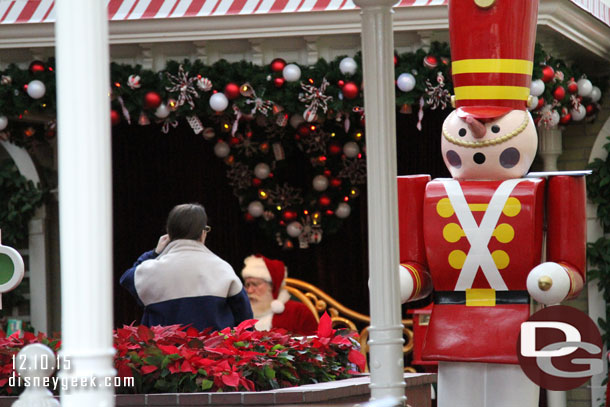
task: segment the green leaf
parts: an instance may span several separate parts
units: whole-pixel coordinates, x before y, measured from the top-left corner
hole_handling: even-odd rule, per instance
[[[202,381],[201,388],[204,391],[208,390],[212,387],[214,382],[208,379],[205,379]]]

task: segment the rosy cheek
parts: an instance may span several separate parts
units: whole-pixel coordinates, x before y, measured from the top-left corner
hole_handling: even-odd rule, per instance
[[[511,147],[504,150],[500,155],[499,159],[501,166],[508,169],[512,168],[517,165],[520,159],[520,154],[519,150],[513,147]]]
[[[462,164],[461,158],[460,157],[458,153],[453,150],[448,150],[446,153],[446,157],[449,164],[453,167],[457,168],[457,169],[461,168]]]

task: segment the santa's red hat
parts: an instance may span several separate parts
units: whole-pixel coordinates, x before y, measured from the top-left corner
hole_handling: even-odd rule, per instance
[[[244,279],[249,277],[262,279],[272,284],[272,295],[274,299],[271,304],[271,308],[274,313],[278,314],[283,312],[285,307],[284,304],[289,300],[290,296],[285,287],[285,278],[287,275],[287,271],[283,262],[279,260],[270,259],[259,254],[247,257],[244,261],[244,267],[242,270],[242,276]]]

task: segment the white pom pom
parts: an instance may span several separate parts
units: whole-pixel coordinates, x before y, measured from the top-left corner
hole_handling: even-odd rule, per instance
[[[285,306],[284,303],[278,300],[273,300],[270,305],[271,309],[274,314],[281,314],[285,310]]]

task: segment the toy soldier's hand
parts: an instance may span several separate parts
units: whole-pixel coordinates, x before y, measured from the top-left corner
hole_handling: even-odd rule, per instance
[[[426,297],[432,292],[432,283],[430,275],[426,269],[421,265],[414,262],[399,264],[399,279],[400,287],[401,303],[418,300]]]
[[[534,299],[540,303],[547,305],[557,304],[567,298],[571,288],[571,284],[570,277],[567,270],[560,264],[553,262],[546,262],[537,266],[530,271],[527,280],[527,289],[529,293]]]
[[[166,235],[161,236],[155,249],[155,253],[160,254],[167,245],[168,244],[170,239],[168,234],[164,234]]]

